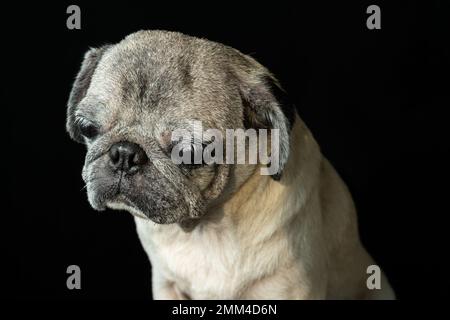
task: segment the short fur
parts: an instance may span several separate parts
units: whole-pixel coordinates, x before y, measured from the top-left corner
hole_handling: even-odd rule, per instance
[[[107,207],[126,210],[135,215],[138,234],[152,264],[153,294],[156,299],[337,299],[394,298],[393,291],[383,274],[381,290],[369,290],[366,285],[368,266],[375,263],[360,243],[354,205],[346,186],[322,154],[310,132],[285,98],[285,94],[272,74],[252,58],[224,45],[174,32],[158,31],[141,31],[131,35],[118,44],[89,50],[75,81],[68,104],[67,130],[75,140],[86,143],[88,149],[83,174],[87,187],[89,201],[95,209],[102,210]],[[188,128],[188,120],[202,120],[204,127],[222,130],[237,128],[275,128],[280,130],[280,169],[273,177],[260,175],[259,165],[210,165],[187,168],[173,163],[170,159],[170,132],[176,128]],[[109,165],[108,151],[113,143],[127,141],[140,145],[150,160],[135,174],[129,175],[112,171]],[[98,127],[98,135],[94,138],[83,138],[77,124],[78,118],[87,119]]]

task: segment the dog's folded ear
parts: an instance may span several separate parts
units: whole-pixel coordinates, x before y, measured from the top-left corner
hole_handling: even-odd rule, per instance
[[[67,115],[66,128],[72,139],[83,144],[83,140],[75,125],[75,111],[79,103],[85,96],[91,82],[91,79],[98,64],[103,54],[111,45],[106,45],[99,48],[92,48],[88,51],[86,53],[79,72],[74,81],[67,105]]]
[[[265,129],[279,129],[279,171],[271,177],[279,181],[284,167],[288,160],[290,149],[290,133],[295,121],[296,111],[295,106],[290,102],[286,93],[272,74],[265,68],[250,57],[246,57],[250,63],[250,68],[246,67],[246,72],[238,72],[240,94],[244,107],[244,124],[246,128]]]

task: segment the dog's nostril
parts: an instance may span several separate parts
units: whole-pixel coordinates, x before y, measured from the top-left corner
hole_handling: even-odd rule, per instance
[[[147,161],[148,159],[144,151],[140,148],[140,150],[134,154],[133,158],[132,160],[135,165],[144,165]]]
[[[119,151],[118,148],[114,145],[109,151],[109,155],[110,159],[113,164],[117,163],[120,159]]]
[[[110,163],[114,169],[118,170],[129,171],[145,164],[148,160],[144,150],[138,145],[134,143],[128,142],[120,142],[115,144],[110,148],[109,153]]]

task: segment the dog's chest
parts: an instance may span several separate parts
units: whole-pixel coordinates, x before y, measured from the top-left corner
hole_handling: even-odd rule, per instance
[[[142,243],[150,258],[153,268],[158,268],[161,273],[171,281],[175,282],[179,289],[195,299],[224,299],[236,297],[243,283],[242,279],[246,263],[239,246],[239,242],[231,233],[220,230],[195,230],[189,233],[183,232],[177,225],[156,225],[148,222],[142,223],[137,222],[138,232]]]

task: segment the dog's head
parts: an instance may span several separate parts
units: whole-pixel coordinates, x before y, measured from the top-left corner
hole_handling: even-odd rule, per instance
[[[253,59],[230,47],[177,33],[160,31],[140,31],[129,36],[116,45],[107,45],[87,52],[72,89],[68,103],[67,129],[73,139],[87,145],[87,153],[82,175],[86,184],[89,202],[96,209],[101,210],[107,207],[127,210],[135,215],[153,220],[158,223],[172,223],[202,216],[208,204],[221,198],[226,190],[236,190],[243,179],[234,179],[237,174],[236,165],[222,164],[176,164],[171,157],[173,143],[172,132],[176,129],[192,130],[191,120],[201,121],[204,129],[213,128],[223,132],[227,129],[248,128],[279,128],[279,168],[272,178],[279,179],[289,154],[289,135],[295,116],[294,108],[285,104],[283,92],[274,78],[267,70]],[[254,166],[246,166],[245,173],[254,170]]]

